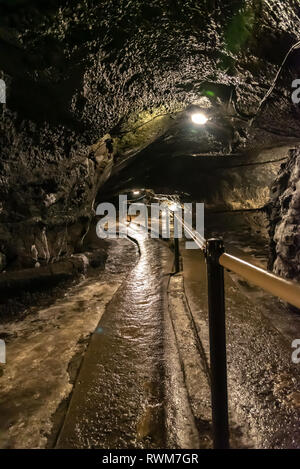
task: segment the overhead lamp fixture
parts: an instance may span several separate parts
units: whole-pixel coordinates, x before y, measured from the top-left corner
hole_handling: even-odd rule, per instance
[[[205,114],[201,113],[195,113],[191,115],[192,122],[198,125],[205,125],[208,120],[207,116]]]

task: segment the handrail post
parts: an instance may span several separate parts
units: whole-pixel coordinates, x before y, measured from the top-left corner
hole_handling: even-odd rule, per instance
[[[208,298],[209,316],[210,357],[211,377],[211,391],[212,411],[213,433],[213,443],[215,449],[220,449],[229,448],[228,402],[227,387],[226,341],[225,314],[224,281],[224,269],[219,263],[219,257],[224,253],[224,245],[222,240],[218,239],[211,239],[207,241],[206,259],[207,265]]]
[[[176,218],[175,211],[173,211],[173,236],[174,246],[175,266],[175,273],[178,273],[180,270],[180,257],[179,244],[178,231],[176,228]]]
[[[179,244],[179,240],[175,235],[174,237],[174,245],[175,263],[175,273],[178,273],[180,270],[180,259]]]

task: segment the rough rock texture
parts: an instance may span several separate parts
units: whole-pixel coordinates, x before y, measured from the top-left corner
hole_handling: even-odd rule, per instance
[[[37,258],[47,262],[78,249],[92,214],[92,204],[100,185],[109,176],[111,165],[104,147],[100,164],[95,162],[93,146],[109,132],[118,139],[126,136],[126,145],[119,144],[120,158],[144,147],[165,129],[149,129],[137,143],[130,130],[145,123],[145,116],[174,115],[193,103],[203,105],[204,97],[216,127],[210,133],[214,151],[236,151],[247,146],[260,147],[282,143],[288,138],[299,139],[298,110],[290,101],[291,83],[299,71],[297,49],[290,55],[278,78],[274,90],[252,123],[260,102],[269,88],[289,48],[298,41],[299,22],[299,1],[227,0],[223,1],[165,0],[140,1],[122,0],[111,1],[81,0],[1,0],[0,5],[0,76],[7,84],[7,105],[3,107],[0,123],[0,176],[1,180],[0,249],[2,266],[30,266]]]
[[[99,186],[108,178],[113,161],[108,156],[105,144],[100,141],[98,145],[89,148],[89,152],[84,155],[77,154],[70,158],[61,158],[57,162],[49,157],[30,159],[30,148],[18,153],[19,161],[9,164],[4,160],[3,165],[6,170],[6,174],[3,178],[1,188],[1,196],[0,250],[12,267],[33,267],[36,262],[45,263],[56,260],[62,256],[71,254],[80,247],[89,227],[89,223],[93,212],[93,204]]]
[[[272,260],[274,271],[278,274],[282,276],[300,281],[300,150],[298,148],[290,152],[292,153],[288,162],[282,165],[280,172],[272,187],[272,198],[269,207],[271,225],[270,230],[270,236],[272,240]]]

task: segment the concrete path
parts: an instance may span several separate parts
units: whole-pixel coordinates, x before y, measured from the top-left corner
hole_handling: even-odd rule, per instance
[[[164,419],[164,319],[166,292],[165,275],[170,272],[172,257],[168,247],[157,240],[145,239],[134,233],[138,240],[141,252],[140,258],[109,304],[91,340],[78,377],[65,421],[57,442],[56,448],[155,448],[164,447],[166,443]]]

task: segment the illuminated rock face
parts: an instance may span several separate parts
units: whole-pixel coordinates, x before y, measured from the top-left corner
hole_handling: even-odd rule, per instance
[[[6,256],[6,262],[26,266],[32,262],[31,248],[34,244],[43,256],[49,250],[51,259],[69,254],[77,248],[88,226],[93,202],[99,189],[111,173],[111,163],[101,140],[108,132],[115,137],[117,151],[121,154],[135,154],[165,132],[173,123],[172,119],[191,104],[206,99],[212,115],[220,117],[207,145],[207,151],[234,152],[283,142],[286,137],[300,135],[297,112],[290,99],[292,79],[298,78],[297,51],[290,55],[271,95],[250,128],[248,123],[271,84],[287,51],[296,41],[296,33],[299,29],[298,2],[227,1],[160,0],[146,1],[45,1],[9,0],[0,2],[0,78],[6,83],[7,101],[0,119],[1,176],[0,252]],[[193,138],[184,141],[186,154],[194,151]],[[181,143],[175,136],[174,147]]]
[[[288,162],[282,165],[280,172],[272,187],[272,197],[270,205],[270,220],[271,224],[270,231],[270,236],[272,240],[273,256],[273,268],[276,273],[287,278],[291,278],[300,281],[300,174],[300,154],[299,149],[291,151],[291,156]]]

